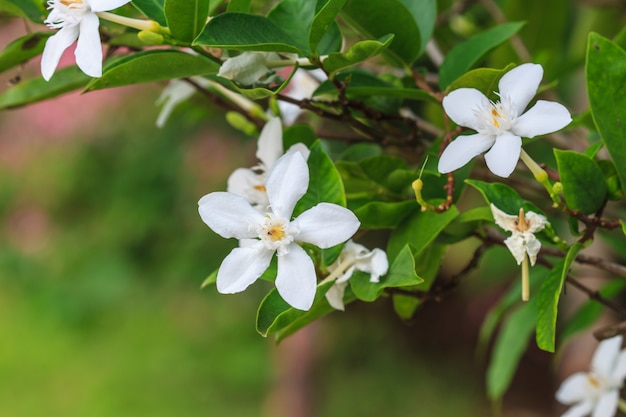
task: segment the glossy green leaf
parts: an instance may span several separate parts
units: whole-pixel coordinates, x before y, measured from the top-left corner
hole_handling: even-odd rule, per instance
[[[523,207],[526,212],[531,211],[542,214],[542,211],[532,203],[522,199],[516,191],[506,185],[499,183],[488,183],[476,180],[469,180],[468,178],[465,182],[479,191],[488,203],[492,203],[498,208],[506,213],[515,214],[519,213],[519,209]]]
[[[603,206],[607,196],[607,186],[602,171],[596,162],[588,156],[577,152],[554,149],[556,159],[560,176],[560,181],[563,186],[563,193],[566,201],[569,207],[580,211],[585,214],[590,214],[596,212],[599,208]]]
[[[615,86],[626,85],[626,52],[609,40],[595,33],[590,33],[589,40],[586,67],[586,81],[590,107],[594,121],[610,155],[616,166],[623,191],[626,191],[626,163],[626,141],[624,137],[624,123],[626,123],[626,91]]]
[[[495,343],[491,359],[487,371],[487,391],[490,399],[495,401],[501,398],[508,388],[511,382],[518,364],[528,344],[535,326],[535,322],[537,313],[537,298],[531,298],[531,300],[515,311],[506,319],[503,325],[502,330]]]
[[[118,60],[106,66],[101,77],[92,81],[85,90],[90,91],[135,84],[145,82],[149,82],[216,73],[219,68],[218,64],[204,57],[172,50],[151,50],[136,53]]]
[[[441,66],[439,73],[439,86],[443,90],[473,67],[483,56],[494,48],[507,40],[521,29],[524,24],[523,22],[509,22],[482,32],[476,35],[464,42],[457,44],[446,56]]]
[[[343,7],[347,0],[328,0],[315,16],[311,24],[308,37],[309,47],[310,51],[314,53],[316,52],[321,41],[335,23],[335,20],[339,12]]]
[[[387,35],[377,40],[368,40],[357,42],[349,47],[347,51],[339,53],[340,52],[331,53],[322,63],[325,70],[332,74],[350,67],[375,56],[379,54],[390,45],[393,39],[393,35]]]
[[[418,27],[420,34],[420,52],[418,53],[418,57],[423,53],[429,40],[432,36],[435,27],[437,16],[437,0],[399,0],[409,11]]]
[[[510,65],[501,70],[488,68],[481,68],[469,71],[451,83],[447,90],[450,91],[460,88],[474,88],[480,91],[488,97],[495,100],[499,98],[494,94],[498,89],[498,83],[501,77],[512,68],[514,67],[514,65]]]
[[[419,207],[415,201],[391,202],[373,201],[365,204],[354,210],[354,212],[361,222],[361,229],[368,229],[394,228],[405,218],[412,213],[419,210]]]
[[[76,67],[72,66],[57,70],[50,81],[45,81],[42,77],[23,81],[14,86],[7,89],[0,96],[0,110],[17,107],[37,102],[55,97],[84,87],[91,79]]]
[[[163,26],[167,26],[167,23],[164,10],[164,4],[165,0],[132,0],[132,4],[141,12],[147,17],[157,22]]]
[[[56,32],[51,31],[46,32],[35,32],[19,38],[7,45],[0,53],[0,72],[5,71],[27,61],[32,58],[42,53],[47,39]]]
[[[194,45],[208,46],[218,48],[241,50],[266,51],[301,53],[297,43],[278,26],[266,17],[241,13],[235,13],[227,12],[210,20],[200,35],[194,41]]]
[[[19,16],[25,17],[36,23],[42,23],[46,14],[47,14],[44,9],[44,2],[33,0],[2,0],[2,2],[8,6],[7,9],[12,12]]]
[[[246,13],[250,12],[251,0],[230,0],[228,3],[227,7],[227,11],[230,12],[237,12]]]
[[[390,265],[388,273],[380,278],[380,282],[376,283],[370,282],[370,274],[358,271],[353,274],[349,281],[353,292],[357,298],[363,301],[370,302],[375,301],[383,292],[385,288],[396,288],[416,286],[423,282],[423,279],[418,276],[415,271],[415,262],[412,251],[409,245],[405,245]]]
[[[166,20],[172,36],[185,42],[192,42],[202,31],[206,23],[209,9],[209,0],[165,0],[164,9]]]
[[[537,296],[539,305],[537,318],[536,339],[539,348],[550,352],[554,352],[555,348],[557,315],[558,311],[558,304],[564,283],[568,274],[570,267],[576,256],[583,248],[582,244],[576,243],[569,250],[565,258],[561,260],[551,269],[543,283]]]

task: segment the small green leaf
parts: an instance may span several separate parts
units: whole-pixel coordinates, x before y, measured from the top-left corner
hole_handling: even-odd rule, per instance
[[[209,7],[209,0],[165,0],[164,7],[164,11],[168,26],[172,35],[176,38],[185,42],[192,42],[202,31],[206,23]]]
[[[42,53],[47,39],[55,33],[51,31],[46,32],[35,32],[19,38],[9,44],[5,48],[0,54],[0,72],[4,71],[25,62],[34,57]]]
[[[456,45],[446,56],[441,66],[439,73],[439,84],[442,91],[455,80],[459,78],[474,66],[485,54],[507,40],[521,29],[525,22],[509,22],[482,32],[474,36],[466,41]]]
[[[566,257],[560,261],[551,269],[543,283],[537,296],[539,306],[537,320],[536,339],[538,347],[543,350],[550,352],[554,352],[555,348],[556,328],[558,305],[563,285],[568,274],[569,269],[577,254],[583,249],[583,245],[576,243],[569,250]]]
[[[87,84],[92,79],[74,66],[70,66],[57,70],[51,80],[47,82],[41,77],[24,81],[21,82],[0,94],[0,110],[17,107],[45,100],[51,98],[79,89]]]
[[[381,53],[384,49],[388,47],[393,39],[394,35],[388,34],[378,40],[368,40],[357,42],[349,47],[347,51],[342,53],[336,52],[329,55],[322,63],[325,70],[332,74],[350,67],[375,56]]]
[[[345,4],[347,0],[328,0],[315,16],[311,24],[308,37],[309,47],[310,51],[314,53],[317,51],[319,45],[323,38],[335,22],[336,17]]]
[[[105,67],[101,77],[92,81],[87,87],[85,91],[91,91],[140,83],[157,81],[216,73],[219,69],[218,64],[204,57],[172,50],[150,50],[136,53],[115,61]]]
[[[266,17],[241,13],[234,13],[228,12],[212,18],[194,42],[195,45],[207,46],[226,49],[302,53],[295,41],[278,26]]]
[[[468,178],[465,182],[479,191],[488,203],[492,203],[498,208],[506,213],[513,214],[519,213],[519,209],[523,207],[526,212],[531,211],[542,215],[542,211],[532,203],[522,199],[516,191],[506,185],[499,183],[488,183],[476,180],[469,180]]]
[[[368,302],[374,301],[381,295],[385,288],[394,288],[409,287],[417,285],[425,281],[417,275],[415,271],[415,262],[412,251],[409,245],[405,245],[391,264],[388,273],[380,278],[380,282],[376,283],[370,282],[370,274],[358,271],[353,274],[349,281],[353,292],[358,299]]]
[[[141,12],[147,17],[157,22],[163,26],[167,26],[167,23],[164,10],[164,4],[165,0],[132,0],[132,4]]]
[[[514,65],[510,65],[501,70],[488,68],[481,68],[469,71],[451,83],[447,91],[452,91],[459,88],[474,88],[480,91],[488,97],[492,99],[497,99],[497,97],[494,93],[497,89],[498,83],[501,77],[512,68],[514,67]]]
[[[599,208],[603,206],[607,196],[607,186],[602,171],[596,162],[586,155],[572,151],[565,151],[554,149],[556,159],[561,182],[563,186],[563,192],[566,201],[569,207],[580,211],[585,214],[590,214],[596,212]]]
[[[626,85],[626,52],[611,41],[595,33],[590,33],[589,38],[586,66],[586,78],[589,101],[593,119],[611,157],[617,168],[622,190],[626,192],[626,163],[626,141],[624,141],[624,125],[626,121],[626,91],[615,86]]]
[[[353,211],[361,222],[361,229],[368,229],[394,228],[405,218],[412,213],[418,211],[419,207],[415,201],[391,202],[374,201],[364,204]]]

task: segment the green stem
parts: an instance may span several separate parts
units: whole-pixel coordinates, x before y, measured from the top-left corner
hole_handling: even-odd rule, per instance
[[[530,293],[529,276],[529,259],[528,254],[525,254],[524,258],[522,262],[522,301],[528,301]]]
[[[141,31],[147,31],[161,33],[166,34],[170,34],[168,29],[161,26],[155,21],[149,20],[136,19],[118,15],[112,13],[106,12],[96,12],[96,15],[103,19],[125,26],[137,29]]]
[[[624,399],[620,398],[619,397],[618,406],[619,410],[623,412],[624,413],[626,413],[626,402]]]
[[[354,264],[354,259],[346,259],[338,265],[336,269],[322,281],[318,284],[321,285],[333,281],[340,277],[344,272]]]
[[[522,147],[520,155],[520,158],[530,170],[536,180],[543,185],[549,194],[552,200],[556,203],[561,203],[557,193],[555,193],[554,188],[550,182],[547,172],[543,169],[527,154]]]

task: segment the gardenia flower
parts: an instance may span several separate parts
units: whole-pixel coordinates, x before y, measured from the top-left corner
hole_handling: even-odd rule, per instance
[[[176,106],[189,99],[196,91],[196,87],[182,79],[172,79],[163,90],[156,102],[157,105],[163,105],[163,106],[156,120],[156,126],[162,128]],[[207,87],[211,84],[208,79],[201,77],[190,77],[197,84],[203,87]]]
[[[447,146],[439,159],[438,170],[442,173],[447,173],[462,167],[474,157],[486,151],[485,160],[488,168],[495,174],[502,177],[508,177],[514,169],[520,156],[522,142],[521,137],[531,138],[535,136],[554,132],[568,125],[572,119],[567,109],[559,103],[540,100],[530,109],[524,113],[527,106],[536,93],[544,72],[540,65],[528,63],[519,66],[506,73],[499,82],[499,93],[500,101],[492,102],[478,90],[471,88],[461,88],[453,91],[443,99],[443,107],[446,113],[456,124],[476,130],[476,134],[458,137]]]
[[[334,285],[330,288],[326,294],[326,299],[332,307],[338,310],[345,310],[343,300],[345,289],[348,284],[348,282],[355,270],[370,273],[370,282],[375,283],[379,282],[379,278],[387,273],[389,266],[387,256],[383,250],[376,248],[370,251],[364,246],[349,240],[344,246],[336,262],[329,266],[328,270],[331,272],[343,272],[336,280]]]
[[[202,219],[210,228],[224,238],[236,238],[240,240],[259,239],[254,243],[233,249],[220,265],[217,276],[217,288],[220,293],[234,293],[241,292],[258,279],[269,266],[274,253],[278,255],[278,269],[275,285],[282,298],[293,307],[302,310],[310,310],[315,296],[317,284],[315,268],[311,259],[298,242],[313,244],[323,249],[331,247],[346,241],[355,233],[360,224],[356,216],[348,209],[335,204],[323,202],[305,211],[295,219],[291,218],[296,203],[307,191],[309,180],[309,171],[304,157],[298,152],[291,152],[280,158],[269,172],[265,185],[270,206],[265,214],[261,214],[242,197],[228,192],[215,192],[202,197],[199,202],[199,212]]]
[[[495,205],[491,204],[491,210],[496,224],[506,231],[512,232],[512,235],[504,241],[505,244],[516,260],[519,266],[522,262],[527,254],[530,258],[531,266],[535,264],[537,256],[541,247],[541,243],[533,234],[543,230],[548,223],[547,219],[543,215],[532,212],[525,213],[521,208],[518,216],[510,215],[498,209]]]
[[[619,392],[626,374],[626,350],[620,350],[622,343],[622,335],[601,341],[593,356],[591,364],[591,371],[587,373],[578,372],[565,379],[556,393],[556,399],[560,402],[567,405],[574,405],[561,417],[581,417],[589,414],[595,417],[612,417],[616,414],[619,398]]]
[[[99,20],[96,13],[115,9],[129,2],[131,0],[49,0],[48,4],[51,11],[44,23],[53,29],[61,29],[47,40],[42,56],[41,67],[42,76],[47,81],[52,77],[64,51],[78,39],[77,46],[75,52],[76,62],[79,68],[86,74],[93,77],[100,77],[102,73],[102,50],[99,32]]]
[[[218,75],[231,80],[239,84],[247,86],[254,85],[260,83],[268,84],[276,78],[268,75],[272,72],[270,62],[276,62],[280,61],[279,55],[273,52],[264,52],[248,51],[237,56],[226,59],[220,68]]]
[[[282,126],[279,118],[271,118],[265,125],[262,130],[258,140],[256,156],[260,162],[252,168],[238,168],[228,177],[227,188],[228,192],[242,196],[254,207],[261,212],[265,212],[269,203],[265,183],[268,172],[274,164],[284,153],[283,148]],[[288,152],[298,151],[307,159],[310,152],[304,144],[299,143],[293,145]]]

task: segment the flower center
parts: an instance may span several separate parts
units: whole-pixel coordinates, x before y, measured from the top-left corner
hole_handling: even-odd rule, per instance
[[[59,29],[69,25],[76,25],[80,23],[84,14],[90,11],[90,7],[82,0],[48,0],[48,9],[51,10],[49,15],[44,22],[50,29]]]
[[[253,188],[254,189],[261,192],[267,192],[267,191],[265,186],[261,184],[257,185],[254,185]]]
[[[520,208],[518,218],[515,222],[516,230],[522,233],[523,233],[529,230],[530,226],[529,222],[530,221],[526,220],[523,208]]]
[[[287,253],[288,251],[287,246],[294,241],[295,236],[299,233],[299,230],[290,224],[288,220],[274,215],[270,213],[266,215],[264,222],[260,224],[256,231],[267,249],[272,250],[277,250],[279,256]]]
[[[512,110],[512,106],[509,99],[505,96],[501,97],[501,101],[494,102],[490,102],[474,110],[474,113],[480,124],[479,132],[494,135],[496,135],[511,129],[516,118],[516,114]]]
[[[83,4],[83,1],[81,0],[59,0],[59,2],[68,7],[72,7],[72,5],[77,4]]]

